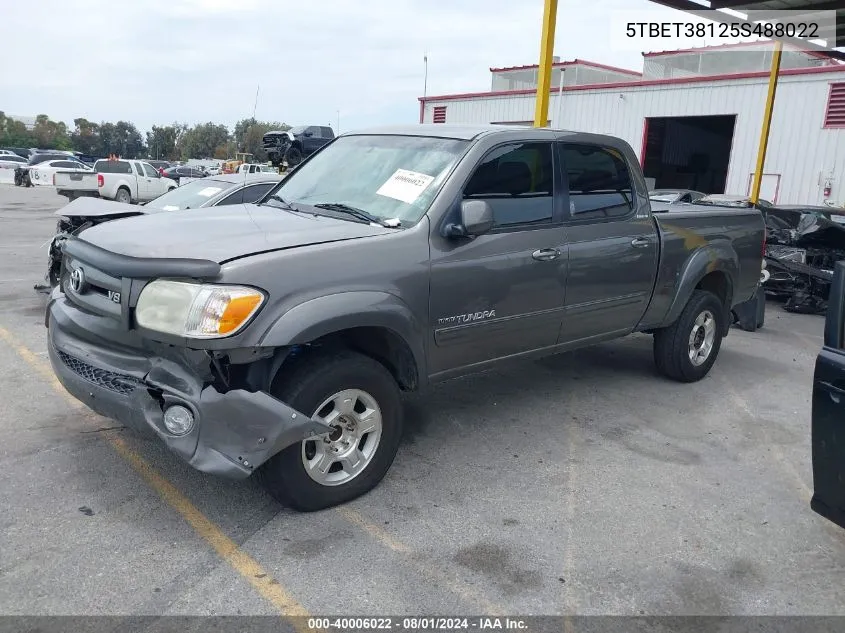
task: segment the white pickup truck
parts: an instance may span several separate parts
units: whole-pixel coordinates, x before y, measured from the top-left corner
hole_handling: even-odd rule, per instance
[[[65,171],[56,171],[53,181],[58,194],[73,200],[80,197],[99,197],[123,203],[133,203],[149,201],[177,187],[178,183],[171,179],[163,177],[154,167],[144,161],[132,160],[112,160],[105,159],[96,161],[93,173],[84,173]]]

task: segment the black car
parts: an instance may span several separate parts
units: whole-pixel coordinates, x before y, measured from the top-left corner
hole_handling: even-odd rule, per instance
[[[336,137],[331,127],[323,126],[298,126],[286,131],[271,131],[266,133],[263,138],[263,147],[272,165],[278,167],[286,163],[288,167],[293,167],[328,143]]]
[[[32,150],[26,148],[14,147],[3,147],[2,149],[10,151],[21,157],[28,159],[32,153]]]
[[[814,511],[845,529],[845,423],[845,329],[845,261],[839,261],[835,266],[825,323],[823,347],[816,360],[813,384],[811,429],[812,439],[812,462],[814,493],[810,505]]]
[[[171,168],[171,163],[167,161],[161,160],[147,160],[146,162],[152,166],[157,170],[167,170]]]
[[[164,170],[164,176],[179,182],[180,178],[205,178],[208,174],[201,169],[188,166],[174,166]]]

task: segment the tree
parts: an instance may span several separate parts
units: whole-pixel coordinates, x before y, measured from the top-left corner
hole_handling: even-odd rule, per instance
[[[77,118],[73,120],[75,128],[70,136],[71,144],[76,151],[91,155],[98,156],[100,149],[100,127],[99,125],[84,118]]]
[[[181,135],[183,135],[187,129],[187,125],[174,122],[172,125],[160,126],[153,125],[151,131],[146,133],[146,137],[147,145],[150,157],[155,159],[176,160],[179,156],[179,151],[177,145]]]
[[[227,126],[210,122],[199,124],[187,130],[178,141],[178,146],[183,159],[198,158],[210,158],[215,156],[218,148],[227,144],[230,139],[230,135]]]
[[[45,114],[38,114],[32,132],[37,147],[51,149],[69,150],[71,146],[70,140],[67,133],[67,127],[65,123],[53,121]]]
[[[25,124],[21,122],[7,117],[4,112],[0,111],[0,146],[23,147],[27,148],[35,145],[35,139],[31,132],[27,130]]]

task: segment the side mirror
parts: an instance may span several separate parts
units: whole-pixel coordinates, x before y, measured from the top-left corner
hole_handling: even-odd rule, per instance
[[[493,211],[488,202],[481,200],[462,200],[460,208],[460,220],[458,224],[448,224],[444,229],[445,236],[454,238],[475,236],[483,234],[489,231],[494,224]]]

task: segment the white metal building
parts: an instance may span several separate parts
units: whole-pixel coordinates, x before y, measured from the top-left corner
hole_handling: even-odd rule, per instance
[[[763,42],[644,54],[643,73],[578,60],[554,63],[549,124],[556,128],[609,134],[624,138],[636,151],[645,173],[656,187],[692,188],[709,193],[748,194],[755,165],[772,51],[772,42]],[[783,204],[820,204],[827,198],[839,202],[845,200],[845,64],[808,51],[784,50],[760,198]],[[537,66],[506,68],[491,68],[492,79],[490,92],[420,97],[420,122],[463,123],[533,124]],[[559,90],[562,71],[564,87]]]

